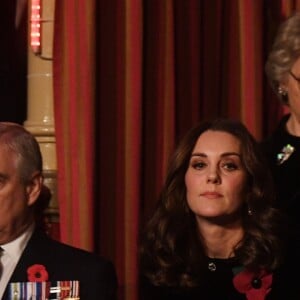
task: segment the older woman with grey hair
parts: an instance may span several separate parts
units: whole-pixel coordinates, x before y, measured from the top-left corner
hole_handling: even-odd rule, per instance
[[[300,12],[292,15],[284,22],[280,25],[273,45],[265,66],[265,70],[268,78],[273,89],[283,104],[290,107],[292,114],[287,126],[289,131],[294,134],[296,124],[294,124],[297,110],[294,106],[295,98],[299,98],[300,78]]]
[[[270,164],[276,185],[277,189],[277,206],[287,213],[292,223],[291,228],[296,228],[296,232],[299,232],[300,224],[299,213],[300,209],[300,114],[300,12],[295,12],[280,25],[265,66],[265,70],[272,88],[275,92],[282,104],[290,111],[282,117],[274,133],[264,140],[262,144]]]

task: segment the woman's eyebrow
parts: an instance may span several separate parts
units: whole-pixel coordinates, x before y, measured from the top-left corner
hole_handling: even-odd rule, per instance
[[[220,155],[221,157],[232,156],[236,156],[241,157],[241,154],[237,152],[225,152]],[[192,157],[198,156],[201,157],[207,157],[207,154],[200,152],[194,152],[196,153],[192,153],[191,156]]]

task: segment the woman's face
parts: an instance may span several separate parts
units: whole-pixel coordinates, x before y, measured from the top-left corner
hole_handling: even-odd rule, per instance
[[[247,174],[242,162],[241,153],[241,145],[238,139],[234,136],[226,132],[207,130],[198,139],[192,152],[188,168],[185,175],[185,181],[187,192],[187,203],[198,219],[215,219],[224,220],[240,214],[238,213],[241,209],[242,204],[245,200],[245,195],[247,178]]]
[[[293,74],[288,74],[285,81],[282,85],[283,89],[287,91],[289,100],[288,105],[289,103],[289,108],[291,112],[297,120],[300,120],[300,58],[297,59],[290,71]]]

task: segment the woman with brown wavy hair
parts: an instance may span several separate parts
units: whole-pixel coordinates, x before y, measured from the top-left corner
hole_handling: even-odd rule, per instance
[[[282,299],[282,290],[287,297],[286,285],[290,282],[284,280],[283,270],[279,273],[283,265],[285,241],[282,237],[286,233],[282,215],[272,206],[274,193],[271,179],[258,143],[241,122],[225,119],[219,119],[209,122],[205,122],[191,129],[181,141],[171,158],[165,182],[156,208],[141,236],[140,255],[140,268],[141,272],[140,299],[165,299],[198,299],[243,300]],[[291,295],[297,291],[290,288]]]

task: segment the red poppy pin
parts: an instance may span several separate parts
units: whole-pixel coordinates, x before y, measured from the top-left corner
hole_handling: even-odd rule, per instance
[[[45,267],[45,266],[38,264],[34,264],[27,269],[28,281],[33,282],[40,282],[47,281],[48,279],[48,273]]]
[[[233,283],[236,289],[241,293],[245,293],[248,300],[264,300],[266,296],[270,291],[273,277],[271,273],[268,273],[264,270],[259,271],[261,272],[255,273],[251,272],[247,270],[243,270],[236,274],[233,279]]]

